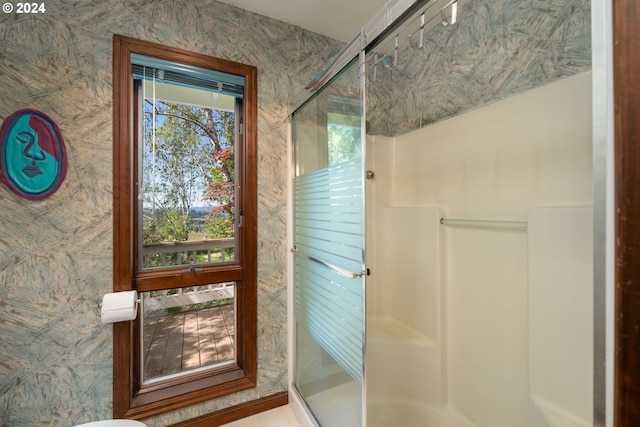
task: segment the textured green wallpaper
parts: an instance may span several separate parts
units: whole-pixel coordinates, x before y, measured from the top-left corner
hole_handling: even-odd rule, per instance
[[[102,326],[92,304],[112,287],[112,34],[117,33],[257,66],[259,73],[259,248],[258,341],[259,375],[257,388],[145,421],[150,426],[163,426],[240,403],[287,390],[286,252],[287,119],[311,77],[342,47],[340,42],[215,1],[144,0],[136,1],[59,0],[46,2],[46,13],[29,15],[0,14],[0,120],[21,108],[37,108],[56,120],[66,141],[69,160],[67,179],[51,198],[37,202],[22,200],[0,185],[0,425],[13,427],[41,425],[66,426],[112,417],[112,326]]]
[[[373,62],[377,53],[379,58],[386,53],[391,61],[395,44],[395,32],[368,53],[367,65],[368,91],[367,119],[371,125],[370,133],[389,136],[400,135],[424,126],[499,100],[591,69],[591,13],[589,0],[469,0],[462,3],[458,13],[458,22],[455,26],[444,27],[438,24],[426,32],[423,49],[417,48],[417,33],[413,37],[413,49],[406,38],[402,38],[396,67],[385,67],[381,62],[376,68],[376,80],[373,79]],[[419,21],[414,21],[412,30],[419,28]]]

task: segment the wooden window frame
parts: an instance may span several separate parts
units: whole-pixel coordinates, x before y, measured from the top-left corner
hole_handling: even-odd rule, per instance
[[[257,376],[257,71],[255,67],[119,35],[113,35],[113,207],[114,211],[113,228],[113,292],[132,290],[145,291],[162,286],[176,288],[203,282],[214,283],[236,281],[236,364],[185,375],[143,386],[139,366],[140,349],[137,328],[133,321],[113,323],[113,418],[142,419],[189,406],[256,386]],[[243,224],[238,233],[238,254],[235,262],[227,265],[210,265],[193,274],[167,275],[166,271],[137,273],[135,257],[135,180],[136,130],[134,126],[135,105],[130,56],[134,53],[245,77],[243,105],[238,121],[240,128],[236,149],[241,151],[236,171],[239,190],[237,213],[243,217]]]
[[[640,59],[637,53],[640,48],[637,25],[640,20],[640,8],[638,2],[633,0],[617,0],[612,3],[613,23],[613,71],[615,151],[615,278],[615,352],[613,361],[606,361],[614,364],[614,426],[619,427],[635,427],[640,425],[640,336],[640,251],[638,243],[640,239],[640,155],[640,87],[637,80],[640,69]]]

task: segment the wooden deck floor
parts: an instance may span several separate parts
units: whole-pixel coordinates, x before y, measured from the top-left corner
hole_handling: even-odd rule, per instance
[[[145,321],[143,342],[144,346],[144,380],[234,359],[234,327],[233,304],[148,319]]]

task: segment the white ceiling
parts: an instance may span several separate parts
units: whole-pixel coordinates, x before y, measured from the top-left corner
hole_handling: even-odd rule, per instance
[[[220,1],[259,14],[299,26],[306,29],[328,36],[346,43],[352,40],[364,26],[389,0],[218,0]]]

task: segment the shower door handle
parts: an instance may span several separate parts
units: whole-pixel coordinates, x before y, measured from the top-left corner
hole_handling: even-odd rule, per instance
[[[312,256],[300,251],[295,245],[291,250],[292,253],[297,256],[306,259],[322,266],[342,276],[354,279],[368,275],[368,270],[361,272],[351,272],[347,270]]]
[[[363,277],[372,275],[371,274],[370,270],[371,269],[367,268],[365,270],[359,273],[353,273],[355,279],[357,277]]]

